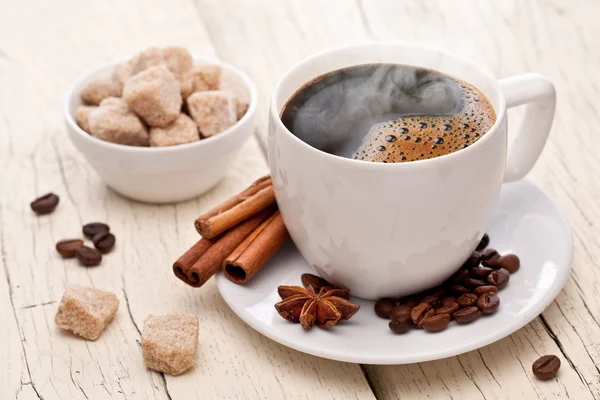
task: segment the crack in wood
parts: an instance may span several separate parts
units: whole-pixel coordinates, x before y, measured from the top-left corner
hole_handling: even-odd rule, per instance
[[[158,374],[160,377],[166,394],[168,399],[171,400],[173,400],[169,391],[166,378],[164,373],[160,372],[158,372]]]
[[[598,373],[599,377],[600,375],[600,368],[596,364],[593,357],[592,356],[585,345],[582,337],[580,336],[575,327],[567,318],[565,314],[557,301],[555,301],[555,305],[556,304],[558,309],[572,329],[579,339],[580,340],[587,355],[590,359],[595,368]]]
[[[539,393],[535,390],[535,386],[531,380],[530,375],[530,373],[526,367],[524,366],[522,361],[520,357],[517,356],[515,357],[522,369],[526,378],[536,393],[537,397],[540,398]],[[508,336],[509,337],[515,347],[518,348],[517,344],[514,339],[512,335]]]
[[[460,360],[460,357],[458,357],[456,358],[463,371],[468,378],[472,381],[474,385],[480,393],[481,394],[483,399],[486,400],[486,396],[485,395],[471,374],[468,373],[465,367]]]
[[[440,377],[440,381],[448,393],[448,397],[449,396],[451,400],[453,400],[453,397],[450,390],[446,384],[443,378]]]
[[[366,14],[362,0],[355,0],[355,6],[356,4],[358,10],[361,23],[364,29],[366,34],[372,39],[376,39],[376,36],[373,31],[370,24]]]
[[[86,399],[90,399],[89,398],[83,389],[75,380],[72,373],[72,356],[70,352],[69,355],[69,373],[71,381],[75,387],[77,387],[82,393],[83,395]]]
[[[30,384],[38,399],[43,400],[43,398],[38,391],[33,381],[24,343],[26,342],[21,329],[20,322],[19,322],[14,301],[14,295],[7,264],[7,258],[4,237],[4,231],[0,229],[0,252],[4,273],[8,288],[9,294],[9,298],[16,326],[19,333],[20,343],[23,353],[23,358]],[[2,205],[0,205],[0,221],[4,221],[3,214],[4,214]]]
[[[62,158],[55,143],[56,137],[51,140],[51,144],[54,150],[55,155],[58,163],[59,171],[61,178],[62,182],[68,197],[71,203],[76,210],[80,224],[84,225],[83,224],[83,220],[78,207],[77,207],[73,196],[70,187],[69,183],[67,179]]]
[[[27,306],[21,307],[20,310],[23,310],[30,309],[42,306],[51,305],[49,304],[54,304],[58,301],[51,301],[42,303],[38,304],[35,304]]]
[[[360,368],[367,383],[372,392],[375,399],[379,399],[379,397],[374,385],[372,381],[365,365],[361,364],[360,363]]]
[[[596,318],[596,317],[589,308],[585,299],[583,295],[585,294],[583,290],[579,284],[578,279],[576,274],[572,274],[572,280],[578,289],[579,289],[578,296],[582,302],[583,305],[589,315],[597,326],[600,327],[600,323]],[[562,310],[558,304],[558,302],[556,302],[558,307],[562,314]],[[563,314],[567,320],[568,322],[568,320],[565,314],[563,312]],[[571,326],[573,326],[572,323]]]
[[[122,278],[122,286],[123,295],[125,299],[126,307],[129,317],[141,338],[141,332],[133,316],[130,305],[127,293],[125,287],[125,283],[123,275]],[[156,371],[159,376],[160,376],[163,388],[168,399],[172,400],[172,398],[168,388],[167,381],[164,373]],[[138,340],[138,344],[140,344],[139,342]],[[120,384],[119,382],[119,386],[121,386]]]
[[[487,364],[482,354],[480,349],[477,349],[477,351],[483,364],[490,374],[491,376],[498,385],[500,387],[501,387],[500,383],[498,381]]]
[[[584,384],[592,396],[593,397],[593,393],[588,383],[585,379],[583,375],[579,370],[574,364],[565,350],[561,342],[547,322],[543,314],[539,314],[539,318],[544,328],[553,341],[554,341],[562,354],[567,361],[569,365],[577,374],[582,383]]]
[[[126,292],[124,279],[122,276],[123,287],[122,289],[126,304],[126,306],[129,317],[138,333],[141,337],[141,332],[137,324],[136,323],[131,310],[129,300]]]
[[[433,390],[433,388],[426,373],[425,372],[421,364],[422,363],[417,363],[417,367],[418,366],[426,381],[429,387],[429,388]]]

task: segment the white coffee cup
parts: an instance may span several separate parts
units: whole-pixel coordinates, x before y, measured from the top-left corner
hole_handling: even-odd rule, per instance
[[[320,275],[334,284],[349,288],[354,295],[368,299],[403,296],[429,288],[441,283],[455,272],[472,252],[487,229],[503,183],[522,179],[532,167],[542,151],[550,130],[555,110],[555,89],[551,82],[539,74],[528,74],[497,80],[482,68],[454,54],[424,45],[398,42],[377,42],[337,48],[317,54],[299,63],[284,75],[275,88],[271,102],[268,144],[269,163],[279,208],[292,238],[303,256]],[[396,63],[433,69],[468,82],[483,92],[495,109],[497,121],[483,137],[465,149],[441,157],[404,163],[389,164],[360,161],[329,154],[312,147],[292,134],[279,119],[286,101],[304,84],[325,73],[349,66],[373,63]],[[511,145],[507,145],[507,107],[526,105],[523,121]]]

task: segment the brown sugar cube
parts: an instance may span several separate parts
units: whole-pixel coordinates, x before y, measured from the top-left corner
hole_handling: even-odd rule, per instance
[[[157,47],[153,47],[145,50],[139,53],[135,56],[132,59],[134,67],[134,74],[142,71],[148,68],[155,66],[163,65],[165,63],[162,51],[162,49]]]
[[[150,48],[139,54],[136,58],[133,69],[134,74],[155,66],[165,65],[180,83],[180,87],[182,94],[185,98],[191,91],[191,83],[189,74],[193,64],[193,60],[191,55],[187,49],[180,47],[166,47],[162,48]]]
[[[167,47],[161,49],[162,55],[168,69],[174,74],[177,79],[181,82],[185,76],[189,73],[192,68],[193,64],[193,59],[191,55],[187,49],[180,47]]]
[[[129,78],[149,68],[162,65],[167,67],[179,82],[182,94],[185,97],[191,93],[192,86],[190,72],[193,62],[192,56],[187,49],[180,47],[172,47],[158,48],[150,48],[142,52],[135,56],[127,62],[120,65],[116,68],[115,73],[119,80],[124,85]]]
[[[161,316],[148,316],[144,322],[141,345],[145,364],[148,368],[171,375],[178,375],[193,367],[196,357],[198,342],[198,319],[195,315],[183,314],[169,314]]]
[[[193,94],[193,81],[191,72],[188,72],[184,78],[180,81],[181,93],[183,99],[186,99],[192,92]]]
[[[184,114],[180,114],[180,116],[173,122],[164,128],[155,127],[150,129],[149,137],[151,146],[169,146],[187,143],[200,140],[197,126],[190,117]]]
[[[94,288],[71,284],[66,287],[55,317],[55,322],[59,327],[69,330],[82,337],[89,340],[96,340],[108,324],[113,318],[119,306],[119,301],[115,294],[110,292],[99,290]]]
[[[120,64],[115,67],[114,75],[123,88],[125,83],[130,77],[141,71],[134,72],[136,63],[134,64],[133,59],[127,61]]]
[[[120,144],[138,146],[149,146],[149,140],[146,128],[137,116],[129,108],[126,102],[121,98],[116,98],[112,97],[103,100],[97,108],[90,113],[88,118],[89,132],[91,135],[99,139]]]
[[[236,104],[237,120],[241,119],[246,112],[249,106],[249,92],[247,88],[236,78],[230,74],[223,72],[221,75],[219,85],[219,90],[229,91],[233,94],[236,100]]]
[[[218,90],[220,81],[221,71],[220,67],[218,65],[208,64],[200,64],[192,67],[191,72],[191,76],[193,88],[193,92],[205,91],[210,90]]]
[[[101,107],[110,107],[123,113],[130,111],[129,107],[124,99],[120,97],[110,97],[101,101],[100,104]]]
[[[90,132],[89,123],[89,116],[91,112],[98,108],[95,106],[78,106],[75,113],[75,120],[78,126],[85,131],[89,133]]]
[[[160,49],[165,63],[169,70],[173,73],[180,84],[181,93],[183,98],[186,98],[192,91],[193,86],[190,73],[193,65],[193,58],[187,49],[180,47],[168,47]]]
[[[85,103],[93,105],[97,105],[104,99],[108,97],[116,97],[121,96],[122,90],[122,85],[116,77],[113,71],[99,76],[86,83],[82,89],[80,96]]]
[[[145,121],[148,125],[152,126],[165,127],[179,116],[182,103],[182,99],[180,91],[180,85],[171,72],[164,66],[155,66],[147,69],[131,77],[125,84],[123,91],[123,96],[130,108]]]
[[[221,132],[235,124],[237,120],[235,103],[235,99],[231,93],[223,91],[205,91],[193,93],[189,96],[187,100],[188,109],[201,134],[205,137],[209,137]]]
[[[165,61],[162,52],[159,48],[150,48],[137,54],[127,61],[117,66],[115,70],[115,75],[122,84],[124,86],[128,79],[142,71],[154,66],[165,65]]]

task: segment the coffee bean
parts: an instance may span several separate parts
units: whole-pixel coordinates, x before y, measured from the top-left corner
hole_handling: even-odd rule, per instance
[[[544,355],[535,361],[532,366],[532,371],[536,377],[543,380],[553,378],[558,371],[561,365],[561,361],[557,356],[553,355]]]
[[[482,255],[482,261],[488,259],[493,258],[499,256],[499,254],[497,250],[492,248],[487,248],[481,253]]]
[[[390,299],[385,299],[385,298],[377,301],[374,306],[374,310],[376,314],[377,315],[381,318],[389,319],[390,318],[390,314],[392,310],[396,305],[395,302]]]
[[[464,263],[462,267],[467,269],[471,268],[476,267],[480,264],[482,255],[481,254],[481,253],[474,251]]]
[[[421,303],[411,309],[411,317],[413,324],[419,327],[422,327],[422,321],[426,316],[435,315],[435,311],[429,304],[425,303]]]
[[[454,294],[459,296],[463,294],[468,293],[471,291],[464,286],[460,285],[453,285],[449,287],[449,290]]]
[[[320,291],[322,287],[330,286],[329,282],[319,276],[312,274],[306,273],[301,275],[301,280],[304,287],[307,288],[311,285],[317,294]]]
[[[453,282],[457,284],[462,284],[465,278],[469,277],[469,271],[466,269],[461,269],[455,273],[450,279]]]
[[[436,315],[435,309],[433,308],[428,311],[427,311],[423,317],[423,319]],[[423,320],[421,320],[421,321],[417,326],[418,328],[422,328],[422,324]]]
[[[111,251],[115,244],[115,237],[112,233],[108,232],[102,232],[97,234],[93,238],[93,242],[96,249],[103,253],[107,253]]]
[[[432,289],[431,289],[425,293],[428,295],[434,296],[436,297],[441,298],[447,294],[447,289],[442,287],[436,287]]]
[[[506,269],[510,274],[517,272],[520,267],[520,260],[518,256],[514,254],[507,254],[502,256],[501,256],[498,262],[502,268]]]
[[[104,232],[108,232],[110,231],[110,227],[106,224],[98,222],[93,222],[87,224],[83,226],[82,230],[84,235],[89,238],[92,239],[96,234]]]
[[[440,302],[440,306],[444,307],[445,306],[452,305],[450,304],[456,303],[456,297],[452,296],[446,296],[442,298]]]
[[[457,300],[457,303],[461,308],[474,306],[476,303],[479,296],[475,294],[471,293],[461,295]]]
[[[36,199],[30,203],[30,207],[36,214],[41,215],[50,213],[54,211],[59,202],[59,197],[53,193],[49,193]]]
[[[468,277],[470,278],[468,278],[465,279],[465,285],[474,288],[486,285],[486,282],[482,280]]]
[[[449,314],[438,314],[431,316],[425,317],[422,321],[422,326],[426,331],[431,332],[439,332],[446,329],[450,322],[451,318]]]
[[[399,320],[392,320],[389,324],[389,328],[395,333],[404,333],[411,329],[412,325],[412,321],[409,317],[405,319]]]
[[[483,265],[490,268],[497,269],[501,268],[500,260],[500,256],[496,256],[498,257],[491,258],[487,260],[482,262]]]
[[[482,255],[482,262],[483,266],[487,267],[496,268],[498,267],[497,262],[500,257],[499,253],[494,249],[489,248],[485,250]]]
[[[482,251],[489,245],[490,239],[487,233],[486,234],[485,233],[477,246],[476,250],[478,251]]]
[[[391,310],[389,317],[393,320],[401,320],[406,318],[410,318],[411,309],[412,309],[410,306],[403,304],[396,306]]]
[[[474,289],[473,293],[478,296],[485,293],[496,293],[498,292],[498,288],[496,286],[490,285],[484,285],[486,286],[481,286]]]
[[[510,279],[510,273],[506,269],[502,268],[493,272],[487,277],[487,282],[490,284],[498,287],[498,289],[503,289],[508,283]]]
[[[81,264],[85,266],[95,266],[101,263],[102,258],[102,254],[97,250],[86,246],[82,246],[75,250],[76,255]]]
[[[467,324],[472,322],[480,316],[480,312],[478,308],[474,306],[470,306],[472,307],[467,307],[460,310],[454,313],[454,318],[457,323],[462,324]]]
[[[428,295],[424,296],[421,300],[421,303],[425,303],[430,305],[435,308],[436,307],[439,305],[440,300],[438,296],[431,294],[433,295]]]
[[[500,299],[497,294],[488,292],[483,294],[478,298],[477,302],[477,306],[481,312],[486,315],[493,314],[498,308],[500,304]]]
[[[488,267],[478,266],[480,267],[475,267],[470,269],[469,272],[472,277],[480,279],[485,279],[492,271],[493,273],[493,269]]]
[[[403,298],[400,302],[401,304],[405,304],[412,308],[413,307],[419,304],[420,302],[419,298],[416,296],[410,296]]]
[[[71,258],[75,257],[75,252],[77,248],[83,246],[84,242],[79,239],[65,239],[56,243],[56,248],[57,252],[61,254],[65,258]]]
[[[459,310],[459,306],[456,302],[451,304],[450,304],[436,309],[436,314],[447,314],[451,316],[457,311]]]

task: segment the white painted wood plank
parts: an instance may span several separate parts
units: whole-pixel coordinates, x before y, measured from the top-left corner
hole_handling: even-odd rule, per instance
[[[24,348],[21,343],[20,331],[14,310],[11,298],[10,278],[8,272],[8,268],[6,264],[6,252],[4,246],[4,240],[5,230],[3,224],[0,228],[0,264],[2,267],[3,276],[0,280],[0,314],[3,318],[3,322],[0,326],[0,353],[2,356],[2,362],[5,366],[6,370],[0,375],[0,388],[8,393],[13,393],[17,399],[23,393],[27,393],[33,390],[25,362]],[[2,214],[2,210],[0,207],[0,221],[3,221]],[[3,179],[0,176],[0,185]]]
[[[370,389],[357,365],[329,361],[302,354],[275,343],[252,330],[233,314],[219,295],[213,281],[199,289],[190,288],[172,277],[171,265],[174,259],[198,238],[192,223],[199,211],[209,209],[223,200],[223,193],[233,194],[240,191],[259,176],[268,172],[263,161],[253,166],[240,165],[232,171],[231,176],[219,189],[198,200],[171,206],[164,206],[164,210],[157,211],[156,207],[144,206],[132,207],[128,202],[120,214],[124,220],[116,222],[121,230],[132,237],[124,239],[128,242],[154,243],[154,246],[145,246],[141,255],[133,248],[121,249],[122,263],[128,266],[123,272],[133,318],[140,327],[147,312],[162,313],[177,311],[196,313],[200,318],[200,341],[198,366],[193,373],[174,378],[166,378],[172,398],[198,399],[211,398],[316,398],[320,396],[343,399],[372,398]],[[253,153],[259,153],[257,143],[252,143]],[[148,268],[156,268],[155,273],[147,273]]]
[[[118,197],[106,189],[68,142],[63,128],[62,101],[69,84],[87,69],[113,58],[122,58],[150,45],[173,43],[185,45],[196,51],[212,52],[209,44],[202,49],[199,43],[209,43],[192,12],[173,12],[170,20],[161,21],[160,9],[146,2],[123,4],[65,2],[62,6],[55,4],[5,4],[2,10],[3,22],[0,26],[0,81],[0,110],[3,129],[0,133],[2,142],[3,184],[2,208],[4,264],[11,279],[12,303],[21,333],[20,338],[11,333],[10,347],[13,352],[22,348],[27,357],[21,356],[21,368],[9,364],[10,374],[2,368],[1,376],[11,379],[0,391],[6,397],[57,399],[62,398],[145,398],[168,399],[163,375],[148,371],[140,361],[138,341],[139,335],[127,313],[119,268],[111,264],[111,256],[106,257],[102,267],[96,270],[86,270],[72,260],[62,261],[52,248],[61,237],[80,235],[81,223],[101,217],[101,213],[111,209],[110,200]],[[53,317],[65,283],[88,284],[115,291],[121,300],[121,311],[99,341],[87,342],[63,332],[54,325]],[[62,201],[55,214],[37,219],[29,209],[28,202],[36,195],[50,190],[60,193]],[[173,2],[174,11],[188,4]],[[253,155],[249,154],[246,162],[251,166]],[[115,23],[115,15],[124,21]],[[126,242],[120,241],[121,246],[129,246]],[[257,151],[254,157],[262,161]]]
[[[147,246],[152,257],[126,245],[144,240],[149,243],[177,243],[176,255],[195,237],[191,223],[200,209],[214,205],[252,180],[265,165],[251,142],[248,157],[238,165],[240,179],[230,179],[225,186],[199,201],[162,207],[134,205],[106,190],[65,140],[60,113],[60,99],[69,82],[87,68],[116,57],[124,57],[148,45],[180,43],[201,54],[214,52],[207,35],[216,40],[216,52],[224,59],[246,69],[257,82],[262,93],[262,135],[269,95],[278,77],[295,62],[312,53],[331,46],[374,38],[414,40],[446,47],[488,66],[499,77],[527,71],[541,71],[556,82],[559,93],[559,107],[551,141],[533,174],[565,208],[573,228],[575,243],[574,273],[566,288],[544,314],[545,325],[539,320],[497,344],[449,360],[402,367],[366,367],[380,398],[440,396],[458,398],[540,397],[600,398],[598,301],[598,247],[594,225],[599,208],[594,199],[598,184],[595,130],[600,120],[596,101],[599,78],[599,27],[594,21],[599,4],[587,1],[475,1],[321,2],[261,2],[198,0],[195,12],[186,2],[171,2],[167,19],[161,5],[131,3],[42,5],[5,7],[0,32],[0,163],[4,166],[0,181],[6,189],[2,199],[4,266],[11,279],[17,316],[0,328],[3,361],[9,347],[9,374],[2,373],[2,393],[18,393],[21,399],[36,396],[26,371],[17,321],[20,325],[36,389],[48,399],[59,396],[84,397],[82,392],[127,397],[166,398],[162,376],[144,370],[136,343],[130,339],[149,310],[171,310],[174,295],[188,311],[197,307],[210,317],[200,334],[214,332],[245,344],[239,347],[201,340],[201,365],[191,374],[166,381],[171,397],[211,393],[231,397],[267,396],[285,393],[278,382],[283,378],[295,391],[290,396],[359,397],[370,396],[355,366],[318,360],[283,348],[249,330],[224,305],[212,285],[200,290],[173,288],[162,291],[155,274],[166,279],[168,273],[150,268],[142,278],[138,275],[143,265],[169,264],[173,257]],[[66,281],[116,285],[122,304],[119,316],[103,337],[124,357],[116,357],[95,343],[86,343],[68,336],[50,342],[57,332],[52,322],[55,304]],[[51,247],[60,237],[78,232],[81,220],[109,219],[119,235],[119,249],[106,259],[104,267],[114,268],[109,276],[100,269],[88,271],[57,259]],[[560,353],[564,352],[560,378],[548,384],[530,380],[526,372],[535,356],[544,352]],[[27,204],[36,193],[58,188],[63,192],[61,207],[51,220],[32,219]],[[6,279],[0,285],[0,311],[4,314],[12,310]],[[159,233],[141,232],[133,236],[130,226],[143,226],[148,219]],[[133,315],[125,314],[125,292]],[[234,383],[225,387],[211,384],[214,380]],[[48,357],[49,346],[62,357]],[[196,19],[198,15],[209,28],[208,33]],[[69,182],[70,202],[63,182]]]
[[[318,51],[334,46],[368,40],[358,8],[351,2],[346,0],[310,1],[298,0],[258,0],[254,1],[226,0],[195,0],[201,17],[213,39],[216,51],[222,59],[243,67],[257,83],[260,96],[261,106],[258,111],[259,121],[257,134],[261,139],[262,144],[266,146],[267,124],[267,115],[271,93],[278,79],[297,62]]]
[[[533,397],[600,398],[600,326],[598,318],[600,307],[596,294],[600,288],[600,273],[597,269],[600,251],[595,226],[600,210],[594,195],[599,191],[597,128],[600,124],[600,112],[597,100],[600,87],[600,28],[595,17],[600,11],[600,3],[582,0],[569,1],[551,0],[489,2],[485,0],[434,0],[412,1],[359,0],[355,2],[195,0],[208,15],[204,19],[220,55],[226,60],[244,61],[253,78],[259,82],[266,105],[277,79],[296,62],[313,53],[332,46],[368,40],[410,40],[447,48],[485,66],[498,77],[533,71],[541,72],[554,81],[558,92],[558,110],[550,140],[542,157],[532,172],[533,178],[547,188],[563,207],[573,227],[574,241],[573,275],[556,301],[544,312],[543,317],[501,342],[450,360],[399,367],[366,367],[379,398],[444,398],[529,398]],[[550,383],[531,380],[530,365],[542,351],[558,354],[564,360],[559,380]],[[511,125],[519,121],[519,109],[511,113]],[[263,125],[259,134],[264,143],[267,131]]]
[[[172,44],[187,46],[194,54],[214,56],[213,47],[191,3],[180,0],[168,2],[81,2],[0,4],[0,134],[1,188],[0,209],[2,220],[2,279],[0,283],[0,311],[7,321],[1,328],[0,397],[59,399],[68,398],[120,399],[131,398],[157,399],[230,398],[374,398],[359,366],[327,361],[297,353],[266,339],[243,324],[225,305],[212,283],[197,291],[187,287],[173,277],[170,265],[197,237],[192,224],[198,214],[238,191],[266,172],[266,164],[255,139],[248,142],[224,183],[202,198],[177,205],[153,206],[130,202],[107,189],[68,142],[63,126],[62,101],[69,84],[87,69],[115,58],[124,58],[148,46]],[[144,368],[139,347],[139,330],[147,314],[186,310],[198,314],[201,321],[199,366],[181,377],[167,377]],[[98,340],[90,343],[58,329],[52,321],[65,284],[78,283],[115,291],[121,302],[117,317]],[[96,220],[109,222],[118,239],[117,248],[96,268],[85,269],[72,260],[62,260],[54,250],[55,241],[65,237],[79,236],[82,223]],[[29,209],[31,198],[51,190],[61,195],[61,204],[52,215],[36,218]]]
[[[558,1],[505,2],[463,1],[454,2],[432,1],[417,3],[405,1],[390,3],[364,1],[365,14],[377,39],[397,39],[398,26],[405,26],[409,38],[450,49],[487,66],[498,77],[533,71],[541,72],[555,82],[558,93],[557,115],[550,140],[542,157],[531,175],[550,191],[563,207],[572,225],[575,241],[572,277],[555,302],[543,314],[543,322],[550,335],[545,335],[537,321],[511,336],[513,343],[501,342],[481,350],[486,364],[497,366],[489,369],[497,378],[500,385],[480,385],[486,398],[525,397],[554,398],[558,396],[574,398],[600,398],[598,363],[598,324],[594,319],[600,309],[596,294],[600,277],[595,268],[598,251],[589,247],[597,247],[592,221],[598,213],[598,206],[591,200],[600,187],[596,173],[589,173],[598,164],[597,147],[593,146],[594,127],[600,122],[598,108],[592,101],[597,95],[598,68],[600,64],[599,29],[592,16],[600,10],[598,3],[579,1],[566,3]],[[536,357],[544,352],[558,354],[563,361],[560,378],[551,384],[534,380],[529,383],[512,375],[523,363],[525,376]],[[518,348],[511,360],[501,356],[506,344]],[[515,391],[530,384],[536,393]],[[390,378],[397,369],[376,371]],[[500,379],[503,370],[511,372],[510,379]],[[474,381],[482,374],[479,369]],[[441,25],[445,29],[433,29]]]

